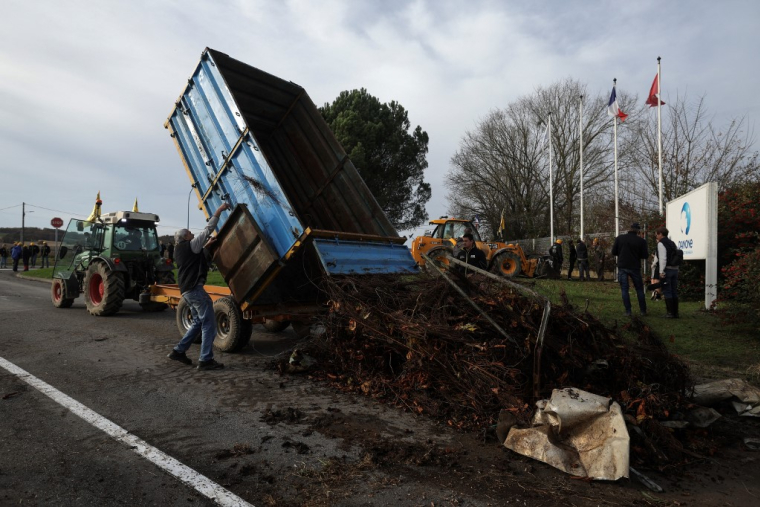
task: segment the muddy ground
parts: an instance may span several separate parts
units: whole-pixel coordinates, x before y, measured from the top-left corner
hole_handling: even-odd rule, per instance
[[[501,448],[492,432],[464,433],[363,396],[338,392],[308,378],[308,374],[282,375],[269,367],[273,359],[297,346],[298,340],[290,330],[274,337],[258,328],[250,346],[240,353],[216,355],[227,366],[224,371],[200,372],[164,358],[178,338],[172,311],[144,315],[136,304],[126,303],[123,312],[109,319],[88,316],[81,301],[66,311],[51,307],[46,284],[16,279],[7,271],[0,272],[0,355],[203,474],[254,505],[404,505],[417,506],[468,505],[758,505],[760,501],[760,454],[743,444],[744,437],[760,438],[760,421],[724,414],[723,418],[698,436],[712,443],[704,454],[691,456],[683,464],[664,470],[641,470],[666,490],[655,494],[633,479],[609,483],[578,481],[543,464]],[[0,372],[0,505],[211,505],[210,501],[79,419],[6,371]]]

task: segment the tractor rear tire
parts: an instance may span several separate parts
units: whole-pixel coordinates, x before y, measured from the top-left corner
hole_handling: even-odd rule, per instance
[[[289,320],[281,321],[272,320],[266,319],[262,325],[267,332],[272,333],[278,333],[283,331],[291,324]]]
[[[450,249],[443,247],[438,247],[430,250],[426,255],[441,269],[445,271],[450,268],[449,263],[447,256],[452,256],[452,252]],[[437,272],[434,268],[428,267],[426,261],[425,270],[432,272]]]
[[[52,284],[51,293],[51,298],[53,305],[57,308],[68,308],[72,306],[74,299],[72,298],[66,298],[63,296],[64,292],[64,284],[62,279],[54,279]]]
[[[496,256],[491,269],[494,273],[507,278],[513,278],[519,275],[522,269],[521,260],[519,256],[512,252],[504,252]]]
[[[244,346],[250,339],[250,331],[245,337],[245,329],[251,330],[251,327],[246,325],[239,307],[231,297],[224,297],[215,301],[213,305],[217,328],[216,329],[217,333],[214,342],[215,347],[224,352],[235,352]]]
[[[107,316],[112,315],[118,312],[122,305],[125,297],[125,288],[124,281],[121,275],[109,269],[105,263],[101,262],[95,262],[90,264],[85,275],[84,288],[85,304],[90,314],[97,316]]]

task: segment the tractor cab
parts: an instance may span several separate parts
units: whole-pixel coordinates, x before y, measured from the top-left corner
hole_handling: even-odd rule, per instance
[[[428,223],[435,228],[431,232],[416,238],[412,244],[412,254],[416,262],[423,266],[425,262],[421,254],[439,253],[442,249],[455,256],[461,246],[461,239],[466,232],[471,232],[478,248],[483,251],[488,260],[491,256],[491,252],[497,245],[483,242],[478,230],[470,220],[452,219],[445,217],[438,219],[432,220]]]

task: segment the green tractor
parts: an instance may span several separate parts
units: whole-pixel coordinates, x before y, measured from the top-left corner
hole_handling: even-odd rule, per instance
[[[84,294],[85,303],[90,315],[105,316],[115,314],[121,307],[124,299],[134,299],[146,311],[163,311],[168,305],[150,301],[148,289],[151,284],[175,284],[172,261],[161,257],[156,227],[159,217],[155,214],[130,211],[121,211],[103,215],[91,221],[71,219],[61,242],[53,271],[52,302],[58,308],[69,308],[80,294]]]

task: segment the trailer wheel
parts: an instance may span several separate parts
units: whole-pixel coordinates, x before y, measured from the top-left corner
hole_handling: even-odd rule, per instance
[[[184,336],[187,331],[189,330],[193,323],[192,313],[189,306],[184,298],[180,298],[176,308],[176,323],[180,336]],[[200,334],[192,343],[202,343],[202,335]]]
[[[492,267],[492,271],[497,274],[509,278],[517,277],[521,272],[521,260],[517,254],[510,252],[503,252],[495,257]]]
[[[74,299],[72,298],[66,298],[63,296],[64,292],[64,284],[62,279],[54,279],[51,289],[51,297],[53,305],[57,308],[68,308],[72,306]]]
[[[278,333],[284,331],[291,323],[287,320],[283,321],[279,321],[266,319],[262,325],[267,332],[272,333]]]
[[[122,305],[125,295],[125,290],[124,281],[120,274],[112,271],[103,262],[94,262],[88,267],[84,283],[84,294],[86,307],[90,314],[97,316],[106,316],[116,314]]]
[[[213,305],[217,328],[217,334],[214,343],[215,347],[224,352],[235,352],[244,346],[250,338],[250,332],[246,338],[244,328],[251,329],[243,318],[239,307],[230,297],[224,297],[215,301]]]

